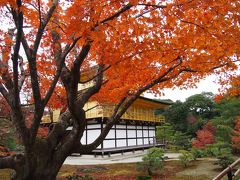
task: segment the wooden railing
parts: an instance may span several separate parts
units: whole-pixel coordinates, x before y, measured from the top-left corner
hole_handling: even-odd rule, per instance
[[[225,176],[227,175],[228,180],[233,180],[237,178],[239,178],[240,171],[239,167],[234,173],[234,168],[235,170],[237,166],[240,165],[240,158],[238,159],[226,168],[219,174],[214,178],[212,179],[215,180],[220,180]]]

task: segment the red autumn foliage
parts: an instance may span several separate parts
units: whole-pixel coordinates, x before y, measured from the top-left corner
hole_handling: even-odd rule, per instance
[[[215,130],[213,126],[209,123],[205,124],[202,130],[199,130],[195,133],[197,134],[197,138],[196,139],[192,141],[192,146],[196,148],[203,148],[208,144],[213,144],[214,142],[214,136]]]
[[[9,106],[6,101],[1,95],[0,98],[0,117],[4,118],[9,119],[10,117],[11,112]]]
[[[31,108],[32,107],[29,107],[24,110],[25,119],[25,123],[28,128],[31,127],[34,114],[30,111],[32,111]],[[41,125],[38,130],[37,136],[43,138],[47,137],[49,131],[47,127],[42,127]]]
[[[198,122],[198,119],[194,116],[192,115],[187,117],[187,122],[192,125]]]
[[[203,129],[208,131],[212,133],[213,134],[215,134],[216,130],[214,126],[213,126],[211,122],[209,122],[203,126]]]

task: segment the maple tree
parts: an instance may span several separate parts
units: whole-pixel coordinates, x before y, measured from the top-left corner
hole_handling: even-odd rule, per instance
[[[205,145],[213,144],[214,142],[214,136],[215,128],[210,124],[212,123],[207,123],[207,124],[203,126],[202,130],[198,130],[196,133],[197,135],[196,139],[192,141],[192,146],[196,148],[203,148],[207,146]]]
[[[16,172],[15,179],[54,179],[67,156],[76,148],[76,142],[80,142],[77,147],[79,153],[87,153],[96,148],[103,140],[111,128],[120,118],[132,103],[144,92],[160,93],[165,88],[171,88],[177,86],[184,88],[192,87],[201,79],[212,73],[223,75],[238,69],[239,43],[239,1],[215,0],[196,1],[192,0],[165,1],[145,0],[118,0],[101,0],[97,1],[89,0],[63,1],[54,0],[48,1],[32,0],[34,1],[20,0],[12,1],[0,0],[1,11],[0,44],[1,55],[0,60],[0,92],[10,107],[12,119],[25,149],[22,154],[15,154],[0,160],[0,168],[13,168]],[[116,103],[116,107],[105,128],[94,142],[86,145],[80,144],[86,122],[83,106],[91,98],[96,98],[100,101],[110,101]],[[57,108],[64,104],[68,104],[66,110],[60,114],[58,122],[44,139],[38,140],[37,135],[44,112],[45,107]],[[23,105],[26,101],[32,103],[34,107],[30,125],[26,125],[26,117],[23,112]],[[83,73],[95,66],[95,75],[89,79],[82,81]],[[94,85],[83,91],[78,91],[78,83],[87,84],[91,79]],[[66,128],[73,125],[72,130],[66,135]]]

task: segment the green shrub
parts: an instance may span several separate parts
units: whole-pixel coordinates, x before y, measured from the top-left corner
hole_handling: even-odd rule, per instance
[[[158,148],[151,148],[147,151],[149,152],[142,158],[143,162],[141,162],[137,163],[137,170],[143,171],[147,172],[150,176],[152,175],[154,171],[162,169],[163,167],[164,151],[162,149]]]
[[[188,166],[190,162],[194,160],[193,154],[191,152],[184,150],[182,150],[178,151],[182,154],[179,156],[179,160],[182,165],[184,165],[184,167],[187,167]]]
[[[205,151],[207,155],[207,156],[212,157],[216,157],[220,155],[221,153],[221,152],[218,147],[210,146],[208,147],[207,147]]]
[[[196,160],[198,158],[206,157],[207,155],[205,151],[200,149],[194,148],[191,149],[191,153],[193,156],[193,160]]]
[[[223,168],[224,169],[234,162],[234,159],[231,154],[224,154],[220,156],[218,156],[218,161],[214,164],[217,164]]]
[[[229,146],[230,145],[222,142],[217,142],[217,143],[209,145],[207,145],[207,147],[205,151],[206,151],[207,156],[212,157],[217,157],[222,155],[223,154],[231,154],[231,147]]]
[[[138,175],[137,180],[151,180],[152,179],[151,176],[139,176]]]
[[[94,180],[91,176],[87,174],[88,175],[83,175],[83,176],[76,174],[72,174],[74,175],[70,175],[65,178],[68,180]]]

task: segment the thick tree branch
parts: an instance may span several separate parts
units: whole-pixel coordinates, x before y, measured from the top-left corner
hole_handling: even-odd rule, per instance
[[[18,169],[18,167],[22,166],[24,162],[24,155],[22,154],[13,154],[15,155],[4,157],[5,158],[0,158],[0,169],[8,168],[12,169],[16,169],[14,170]]]
[[[48,137],[46,139],[49,145],[49,147],[53,148],[57,146],[62,139],[66,132],[67,127],[69,127],[70,126],[72,122],[71,121],[72,116],[69,110],[66,110],[64,113],[60,114],[58,121],[54,126]]]
[[[96,78],[95,76],[94,83],[95,81],[94,86],[90,87],[85,91],[81,92],[80,93],[77,98],[76,104],[78,104],[78,106],[83,107],[85,103],[89,100],[90,97],[98,92],[99,92],[99,91],[101,87],[103,82],[103,78],[104,66],[102,63],[100,66],[99,64],[98,73],[97,71],[98,76]]]
[[[72,72],[74,75],[78,75],[80,73],[80,69],[81,65],[82,64],[84,60],[87,56],[89,52],[91,47],[90,42],[86,42],[83,46],[81,52],[79,54],[76,58],[73,65]],[[79,80],[79,79],[76,79],[78,84]]]

